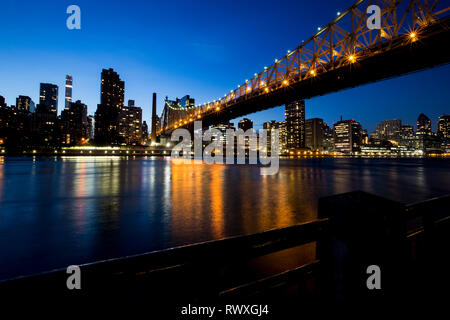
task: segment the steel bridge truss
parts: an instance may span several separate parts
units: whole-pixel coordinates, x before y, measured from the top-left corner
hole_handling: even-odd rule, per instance
[[[209,115],[225,110],[243,99],[251,99],[311,78],[320,77],[321,74],[346,66],[358,67],[366,58],[373,57],[380,53],[413,43],[421,39],[421,30],[428,26],[437,23],[449,14],[450,8],[447,1],[431,0],[359,0],[335,19],[294,50],[290,51],[283,57],[277,60],[271,65],[219,99],[189,108],[180,108],[166,103],[163,115],[162,127],[159,134],[166,133]],[[372,13],[368,8],[374,5],[380,7],[380,29],[369,29],[367,23]]]

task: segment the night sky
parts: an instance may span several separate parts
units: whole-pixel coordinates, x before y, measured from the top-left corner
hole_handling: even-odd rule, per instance
[[[5,96],[8,105],[14,104],[17,95],[28,95],[38,104],[40,82],[56,83],[59,87],[59,111],[64,107],[64,82],[66,73],[74,77],[73,99],[87,103],[90,115],[94,113],[100,100],[100,74],[102,68],[114,68],[125,82],[125,100],[134,99],[137,106],[143,107],[143,118],[149,122],[151,115],[151,96],[154,91],[158,93],[158,113],[162,111],[164,97],[174,98],[189,94],[199,103],[210,101],[220,97],[284,55],[288,49],[293,49],[334,18],[337,12],[346,10],[355,0],[279,1],[258,0],[158,1],[24,1],[2,0],[0,14],[0,95]],[[450,112],[450,66],[448,65],[385,81],[319,97],[306,101],[306,117],[320,117],[331,125],[342,115],[344,119],[356,119],[371,132],[379,121],[396,118],[413,125],[421,111],[430,116],[434,132],[439,115]],[[279,107],[248,116],[259,129],[264,121],[284,119],[284,107]],[[66,25],[66,8],[73,3],[81,7],[81,30],[67,30]]]

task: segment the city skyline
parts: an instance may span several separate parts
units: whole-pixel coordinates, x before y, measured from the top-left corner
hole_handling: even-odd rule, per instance
[[[175,17],[184,12],[191,14],[192,19],[185,23],[188,30],[197,29],[207,22],[196,22],[207,10],[224,14],[232,13],[234,6],[228,8],[224,3],[210,4],[205,9],[198,3],[191,6],[179,2],[178,6],[159,4],[146,11],[148,3],[122,8],[128,13],[134,13],[137,18],[119,29],[106,19],[117,16],[117,3],[113,2],[107,6],[101,4],[93,5],[81,0],[82,18],[82,30],[70,31],[65,26],[64,4],[38,6],[30,2],[30,7],[43,14],[46,19],[29,34],[27,28],[33,19],[26,19],[21,26],[14,25],[3,38],[0,67],[2,71],[0,82],[1,93],[10,106],[19,95],[29,96],[37,103],[39,82],[54,83],[63,91],[65,75],[72,75],[74,80],[73,100],[80,100],[88,106],[88,114],[94,114],[100,99],[100,72],[102,68],[114,68],[127,84],[125,90],[125,101],[132,99],[143,109],[143,120],[150,124],[151,115],[152,93],[158,92],[158,115],[162,112],[163,100],[167,94],[171,100],[189,94],[200,103],[216,99],[278,57],[284,54],[283,47],[290,50],[315,32],[311,27],[319,21],[326,23],[336,14],[329,9],[323,10],[316,4],[302,5],[297,21],[276,17],[285,28],[282,34],[275,37],[276,30],[270,30],[252,13],[255,9],[259,15],[270,15],[269,4],[264,2],[256,9],[251,6],[252,1],[246,1],[239,12],[240,19],[227,32],[224,22],[216,21],[213,30],[201,32],[204,43],[179,35],[181,22],[166,30],[156,26],[160,20],[155,13],[170,8]],[[444,84],[448,82],[450,66],[436,68],[307,100],[306,118],[322,118],[328,125],[336,122],[341,117],[358,119],[369,132],[373,132],[380,121],[388,119],[400,119],[405,123],[414,125],[418,113],[425,112],[432,121],[432,127],[435,132],[439,116],[446,112],[450,95]],[[246,116],[253,120],[256,128],[262,128],[264,121],[284,119],[283,105],[273,109]],[[229,41],[232,31],[243,25],[263,28],[256,38]],[[92,39],[105,33],[102,24],[116,32],[122,44],[119,49],[111,50],[111,36],[101,39],[93,46]],[[67,40],[63,46],[56,46],[49,40],[37,41],[49,28],[59,37]],[[7,2],[1,21],[7,25],[12,24],[10,19],[19,8],[15,3]],[[340,1],[326,7],[336,7],[336,11],[344,9],[353,1]],[[307,12],[318,14],[318,18],[313,22],[308,21]],[[142,11],[149,13],[153,19],[139,20]],[[218,47],[204,45],[201,51],[196,44],[223,43]],[[263,40],[274,39],[272,47],[262,46]],[[175,54],[168,47],[175,41],[178,45]],[[60,93],[58,105],[64,106],[64,96]],[[8,49],[13,50],[15,55],[7,54]],[[16,42],[22,38],[27,45]],[[294,13],[286,12],[286,18]],[[126,38],[131,32],[134,37]]]
[[[246,118],[252,120],[256,129],[262,129],[265,122],[273,121],[285,121],[285,105],[282,105],[269,110],[252,113],[246,116],[235,118],[233,121],[237,123]],[[398,120],[402,121],[403,125],[410,125],[417,131],[417,115],[408,113],[407,121],[403,118],[385,118],[375,122],[370,122],[369,126],[367,123],[371,119],[363,119],[351,116],[353,115],[344,116],[344,118],[357,120],[357,121],[362,123],[364,128],[371,134],[375,132],[378,125],[382,122],[390,120]],[[339,115],[339,111],[332,116],[319,113],[323,116],[318,116],[316,112],[311,112],[307,103],[320,98],[307,99],[305,105],[305,119],[321,118],[327,125],[332,125],[340,121],[338,120],[343,117],[342,112]],[[437,111],[430,113],[428,109],[427,111],[420,111],[420,113],[437,115],[436,118],[429,116],[431,123],[431,128],[433,132],[437,132],[439,119],[448,113],[443,110],[442,112]],[[25,95],[21,94],[14,98],[15,104],[9,103],[7,98],[9,95],[0,93],[0,95],[4,97],[6,105],[10,106],[15,105],[17,108],[17,102],[22,98],[31,98],[31,102],[37,105],[36,101],[40,101],[41,94],[39,89],[38,99],[34,100],[31,95]],[[54,83],[48,83],[40,82],[38,86],[47,85],[55,86],[59,89],[67,86],[67,76],[72,80],[73,76],[69,75],[65,75],[64,82],[64,87]],[[62,92],[57,94],[57,100],[56,105],[61,105],[66,106],[67,98]],[[98,90],[99,100],[93,111],[88,105],[88,114],[93,116],[96,112],[97,106],[101,101],[101,90],[100,85]],[[160,103],[157,102],[157,115],[161,116],[162,110],[165,102],[159,93]],[[146,118],[142,117],[142,121],[149,123],[151,123],[151,114]],[[151,113],[146,108],[141,106],[142,113]],[[135,101],[135,99],[125,99],[121,106],[126,106],[125,101]],[[60,116],[65,107],[58,109],[57,115]],[[267,118],[267,116],[273,115],[273,110],[280,111],[275,114],[275,117]],[[77,96],[74,100],[85,101]],[[147,108],[152,108],[152,104],[151,102]],[[126,96],[126,85],[124,91],[124,96]],[[328,95],[336,95],[340,93],[332,93]],[[113,69],[115,72],[114,68],[103,68],[103,70],[108,69]],[[343,91],[355,90],[354,88]],[[331,121],[326,121],[326,119],[331,119]],[[370,86],[374,84],[370,84],[365,86]],[[124,84],[127,81],[123,80]],[[394,78],[389,81],[395,80]]]

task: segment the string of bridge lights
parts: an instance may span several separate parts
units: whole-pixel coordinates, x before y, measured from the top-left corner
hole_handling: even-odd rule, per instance
[[[183,108],[183,107],[175,109],[176,110],[189,110],[207,106],[213,104],[217,102],[217,100],[212,101],[214,102],[208,102],[196,105],[191,107],[187,107]],[[275,59],[275,63],[277,63],[287,57],[291,55],[296,51],[302,47],[304,46],[304,40],[302,40],[302,44],[298,48],[293,51],[287,49],[287,53],[283,58],[279,59],[281,60]],[[350,11],[348,10],[343,13],[339,11],[337,13],[338,18],[336,19],[331,23],[330,24],[334,23],[344,16]],[[323,29],[320,27],[317,28],[319,32],[314,35],[309,39],[307,40],[306,45],[311,40],[321,33],[320,31],[325,31],[328,27],[328,26]],[[253,78],[251,79],[257,78],[269,68],[265,65],[264,67],[264,71],[260,73],[255,73]],[[350,60],[352,63],[355,59],[356,58],[352,56]],[[250,81],[246,78],[245,83],[247,83]],[[284,79],[283,84],[287,85],[286,80],[285,81]],[[223,98],[227,98],[227,94],[226,93]],[[311,72],[312,75],[315,75],[315,72]],[[238,85],[237,88],[239,88],[243,85]],[[234,90],[230,90],[230,93],[233,93]]]
[[[269,68],[272,69],[272,67],[292,55],[293,53],[298,52],[317,37],[324,32],[331,26],[336,23],[349,13],[353,7],[342,13],[338,10],[337,17],[325,27],[323,28],[319,26],[316,33],[306,41],[302,40],[302,44],[298,46],[294,51],[287,50],[287,54],[280,59],[275,59],[273,64],[270,67],[264,66],[264,71],[258,73],[254,73],[254,77],[251,78],[251,83],[255,85],[255,89],[265,88],[263,93],[267,93],[271,90],[266,85],[268,84],[262,78]],[[188,106],[175,108],[169,104],[169,107],[174,110],[187,111],[207,107],[206,110],[200,110],[194,115],[198,114],[198,118],[202,118],[200,114],[207,110],[210,110],[212,106],[216,112],[220,110],[220,106],[216,106],[225,99],[227,101],[237,96],[234,92],[244,86],[246,87],[244,95],[251,93],[253,89],[247,86],[250,80],[246,79],[244,84],[237,85],[237,89],[231,90],[229,94],[226,94],[220,99],[192,106]],[[357,56],[353,53],[345,57],[349,63],[355,63],[357,60]],[[417,31],[411,30],[408,35],[410,40],[413,42],[417,40]],[[314,68],[308,71],[312,77],[317,76],[317,72]],[[385,30],[380,30],[380,37],[387,37]],[[285,78],[281,84],[287,86],[290,82]],[[333,50],[333,56],[344,55],[337,52],[338,51]],[[299,65],[301,70],[307,67],[305,66]],[[188,123],[185,119],[184,124]],[[239,96],[242,96],[239,91]],[[180,118],[181,124],[183,122]],[[358,5],[363,2],[362,0]]]

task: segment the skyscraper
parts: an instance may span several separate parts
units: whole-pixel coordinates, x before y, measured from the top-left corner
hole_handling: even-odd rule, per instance
[[[124,104],[124,93],[125,83],[121,80],[119,75],[111,68],[109,69],[103,69],[101,75],[101,104],[105,106],[110,107],[121,108]]]
[[[305,123],[305,146],[310,149],[314,151],[323,151],[323,142],[324,134],[323,119],[317,118],[313,118],[311,119],[307,119]]]
[[[62,144],[71,145],[79,145],[84,143],[88,138],[88,125],[87,110],[87,106],[78,100],[74,103],[70,103],[69,109],[62,110],[61,117]]]
[[[271,120],[273,121],[263,123],[263,129],[267,130],[267,150],[271,152],[272,136],[272,130],[275,129],[279,130],[279,151],[284,152],[286,148],[286,122],[284,121],[280,121],[278,122],[274,120]]]
[[[58,108],[58,86],[53,84],[45,83],[41,83],[40,86],[40,99],[39,104],[43,106],[45,110],[45,111],[50,112],[57,114]]]
[[[285,114],[287,137],[287,148],[292,149],[299,149],[305,147],[305,104],[304,100],[298,100],[285,105]]]
[[[128,145],[139,144],[142,140],[142,109],[135,106],[134,100],[128,100],[128,106],[122,107],[119,118],[119,134],[121,137],[121,141]]]
[[[334,124],[334,147],[335,151],[343,153],[350,153],[360,151],[362,130],[360,123],[353,120],[341,120]]]
[[[112,69],[103,69],[101,75],[101,103],[97,106],[97,110],[95,114],[95,140],[97,144],[107,145],[114,144],[119,144],[121,140],[119,133],[119,118],[123,107],[124,99],[124,91],[125,83],[120,78],[118,74]]]
[[[66,75],[65,92],[65,110],[67,110],[70,108],[70,104],[72,101],[72,88],[73,80],[71,75]]]
[[[157,97],[156,93],[153,93],[152,110],[152,115],[151,134],[151,141],[152,143],[156,142],[157,126],[157,122],[159,121],[159,117],[157,115],[156,107],[157,109],[156,102],[156,97]]]

